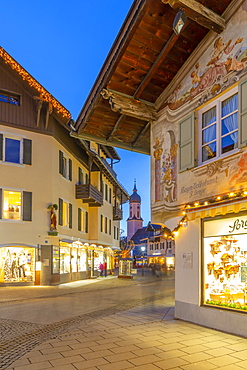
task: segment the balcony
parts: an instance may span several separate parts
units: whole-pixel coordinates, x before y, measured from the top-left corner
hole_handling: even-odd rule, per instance
[[[123,219],[123,211],[117,207],[113,207],[113,220],[115,221],[119,221]]]
[[[76,199],[80,199],[84,202],[82,203],[88,203],[90,207],[99,207],[103,205],[103,198],[102,193],[99,192],[95,187],[90,184],[84,184],[82,185],[76,185]]]

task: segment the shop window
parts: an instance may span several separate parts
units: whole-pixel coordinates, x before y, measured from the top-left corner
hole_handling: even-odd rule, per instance
[[[59,247],[55,246],[53,246],[52,255],[52,270],[53,274],[59,274],[60,268],[60,260],[59,251]]]
[[[232,151],[238,147],[238,94],[231,91],[205,107],[199,111],[199,165],[212,159],[218,158],[227,153]]]
[[[71,271],[73,272],[77,272],[77,268],[78,258],[77,248],[73,247],[71,250]]]
[[[27,221],[32,221],[32,193],[23,191],[24,192],[0,189],[0,219],[6,220]]]
[[[4,91],[0,91],[0,102],[2,102],[18,106],[20,105],[20,95],[11,93]]]
[[[79,248],[78,251],[78,270],[79,272],[86,271],[86,263],[87,257],[85,249]]]
[[[31,165],[32,163],[32,142],[31,140],[12,135],[6,135],[0,134],[0,160],[7,163],[24,164]]]
[[[65,178],[71,181],[72,181],[72,160],[65,155],[62,151],[59,151],[59,173]]]
[[[30,282],[35,280],[35,248],[27,247],[0,247],[0,268],[3,273],[3,277],[5,282],[21,282],[25,281]]]
[[[204,271],[204,304],[223,307],[233,309],[231,308],[247,311],[247,246],[246,242],[247,234],[247,216],[225,218],[216,220],[204,221],[203,249],[204,259],[203,267]]]
[[[70,273],[71,257],[70,252],[70,248],[66,247],[60,247],[60,273],[62,274],[66,273]]]

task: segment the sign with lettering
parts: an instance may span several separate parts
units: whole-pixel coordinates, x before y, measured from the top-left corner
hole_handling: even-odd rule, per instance
[[[204,237],[216,236],[227,235],[247,234],[247,216],[237,216],[239,217],[224,218],[219,220],[205,221],[204,224]]]

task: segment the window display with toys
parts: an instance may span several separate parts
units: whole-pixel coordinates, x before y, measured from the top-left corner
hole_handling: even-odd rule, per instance
[[[206,304],[247,311],[247,224],[247,217],[239,219],[223,219],[218,221],[218,227],[216,219],[209,224],[210,221],[204,223],[205,230],[203,243],[204,247],[204,303]],[[215,236],[211,236],[215,227]],[[225,235],[218,235],[224,231]]]

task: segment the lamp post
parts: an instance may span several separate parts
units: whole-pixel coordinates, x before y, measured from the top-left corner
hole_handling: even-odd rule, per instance
[[[142,253],[142,276],[144,276],[144,255],[145,247],[143,246],[141,247]]]

